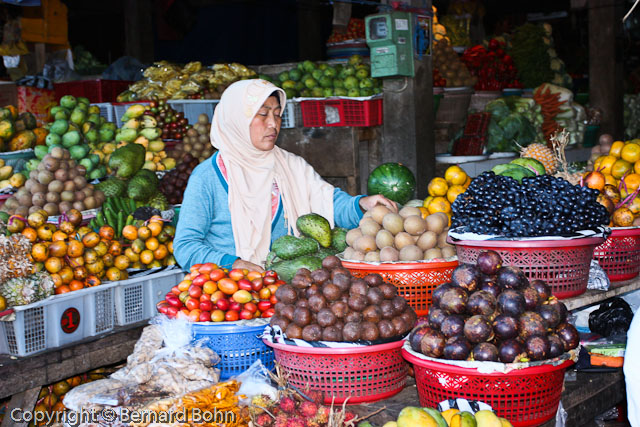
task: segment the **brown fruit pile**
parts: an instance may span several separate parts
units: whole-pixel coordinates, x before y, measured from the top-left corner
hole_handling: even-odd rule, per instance
[[[165,174],[160,181],[159,188],[162,193],[166,196],[168,202],[173,205],[182,203],[183,196],[191,173],[195,167],[199,164],[199,160],[187,152],[182,158],[181,163],[174,169]]]
[[[353,277],[347,269],[343,268],[339,258],[330,255],[322,261],[323,268],[311,272],[306,269],[299,269],[290,284],[280,286],[276,292],[276,297],[279,301],[275,306],[275,314],[271,319],[270,324],[279,326],[289,339],[302,339],[306,341],[323,341],[350,342],[362,340],[372,341],[403,336],[416,324],[417,317],[414,311],[401,296],[397,296],[397,289],[394,285],[384,282],[379,274],[370,274],[361,279]]]
[[[552,296],[550,287],[541,280],[529,281],[521,269],[514,267],[503,267],[500,255],[492,250],[479,254],[477,265],[463,264],[454,270],[451,283],[442,284],[434,290],[427,323],[417,326],[410,335],[409,341],[413,350],[431,357],[456,360],[495,361],[506,363],[542,360],[554,358],[578,346],[579,336],[575,327],[568,323],[566,305]]]

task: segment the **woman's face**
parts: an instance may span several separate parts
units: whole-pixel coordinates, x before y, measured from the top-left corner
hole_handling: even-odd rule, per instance
[[[262,151],[270,151],[275,145],[281,125],[281,108],[278,99],[274,96],[270,96],[262,106],[250,124],[250,136],[253,146]]]

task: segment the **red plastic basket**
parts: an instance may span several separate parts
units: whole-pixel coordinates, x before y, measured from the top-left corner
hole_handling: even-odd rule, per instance
[[[328,99],[326,100],[313,100],[300,102],[302,118],[304,127],[321,127],[325,126],[329,127],[342,126],[358,127],[375,126],[382,124],[383,120],[383,112],[382,99],[376,99],[360,101],[356,100],[338,99]]]
[[[115,102],[118,94],[127,89],[134,82],[129,81],[111,80],[96,79],[94,80],[89,80],[73,81],[54,84],[55,96],[57,102],[63,95],[72,95],[76,97],[87,97],[91,103]]]
[[[593,258],[598,261],[600,265],[605,271],[612,282],[624,281],[636,277],[640,272],[640,227],[635,228],[621,229],[613,228],[611,234],[603,244],[595,248]]]
[[[474,263],[481,252],[488,250],[493,250],[499,253],[503,261],[503,265],[515,266],[523,270],[529,279],[541,279],[548,283],[552,290],[553,295],[559,298],[567,298],[579,295],[586,291],[588,282],[591,261],[595,248],[604,242],[604,238],[600,237],[555,240],[513,241],[508,240],[460,241],[455,241],[457,255],[460,263]]]
[[[413,364],[420,403],[422,407],[436,407],[439,402],[449,399],[463,398],[485,402],[501,417],[508,419],[514,427],[541,425],[555,416],[562,392],[565,371],[574,361],[568,360],[558,365],[545,365],[513,370],[507,373],[480,373],[477,369],[460,367],[422,359],[403,349],[402,353],[406,360]]]
[[[404,340],[385,344],[350,348],[326,348],[302,347],[272,343],[265,340],[266,344],[274,349],[275,357],[288,377],[288,382],[301,390],[308,389],[324,393],[324,402],[329,405],[335,397],[335,403],[343,403],[348,399],[347,404],[354,404],[372,402],[388,398],[400,392],[405,386],[408,373],[408,365],[402,357],[401,349]]]
[[[458,261],[422,263],[384,264],[379,265],[342,261],[343,266],[349,270],[353,276],[361,278],[372,273],[380,274],[386,282],[393,283],[398,289],[398,294],[403,297],[419,316],[427,315],[431,300],[431,295],[437,286],[450,281],[453,270],[458,266]]]

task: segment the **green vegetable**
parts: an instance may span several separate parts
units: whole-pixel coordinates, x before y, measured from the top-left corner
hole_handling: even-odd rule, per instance
[[[512,44],[511,55],[518,71],[519,78],[524,87],[533,88],[538,86],[542,83],[552,81],[554,77],[554,73],[551,67],[551,59],[548,52],[548,48],[544,40],[546,36],[544,28],[540,25],[528,23],[515,29],[512,39]]]

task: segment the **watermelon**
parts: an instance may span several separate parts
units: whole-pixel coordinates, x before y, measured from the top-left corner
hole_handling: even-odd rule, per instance
[[[385,163],[374,169],[369,176],[367,189],[369,195],[381,194],[390,199],[398,203],[403,204],[413,198],[416,187],[416,179],[410,169],[399,163]]]

